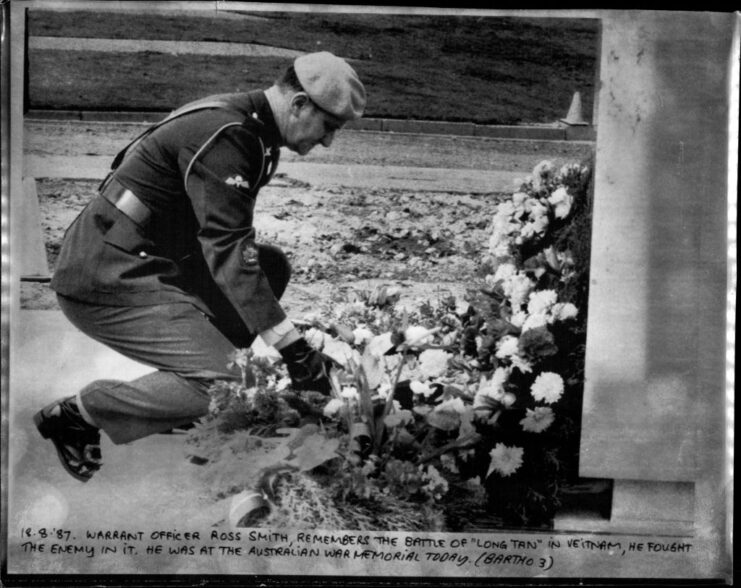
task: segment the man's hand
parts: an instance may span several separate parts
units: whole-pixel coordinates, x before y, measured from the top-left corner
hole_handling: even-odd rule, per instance
[[[286,364],[295,390],[314,390],[326,395],[330,394],[331,388],[330,381],[328,376],[330,368],[336,363],[333,359],[315,349],[302,337],[279,350]]]

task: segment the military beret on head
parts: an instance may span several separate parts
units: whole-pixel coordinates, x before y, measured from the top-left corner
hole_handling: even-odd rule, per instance
[[[297,78],[308,95],[318,106],[345,121],[358,119],[362,116],[366,103],[365,88],[353,68],[344,60],[328,52],[324,51],[300,56],[293,62]]]

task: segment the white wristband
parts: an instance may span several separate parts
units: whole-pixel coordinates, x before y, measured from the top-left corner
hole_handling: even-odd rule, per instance
[[[286,318],[280,323],[260,333],[260,336],[267,346],[274,346],[290,333],[296,329],[290,319]]]

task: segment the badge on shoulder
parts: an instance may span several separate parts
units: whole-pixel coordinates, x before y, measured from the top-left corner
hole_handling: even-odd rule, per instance
[[[240,175],[236,175],[228,178],[225,181],[226,184],[234,186],[238,188],[249,189],[250,187],[249,181],[245,179]]]

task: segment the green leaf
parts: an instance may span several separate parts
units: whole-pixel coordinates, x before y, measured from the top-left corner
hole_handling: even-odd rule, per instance
[[[426,419],[428,424],[433,427],[445,431],[454,431],[461,425],[461,419],[457,412],[444,410],[436,410],[426,414]]]

